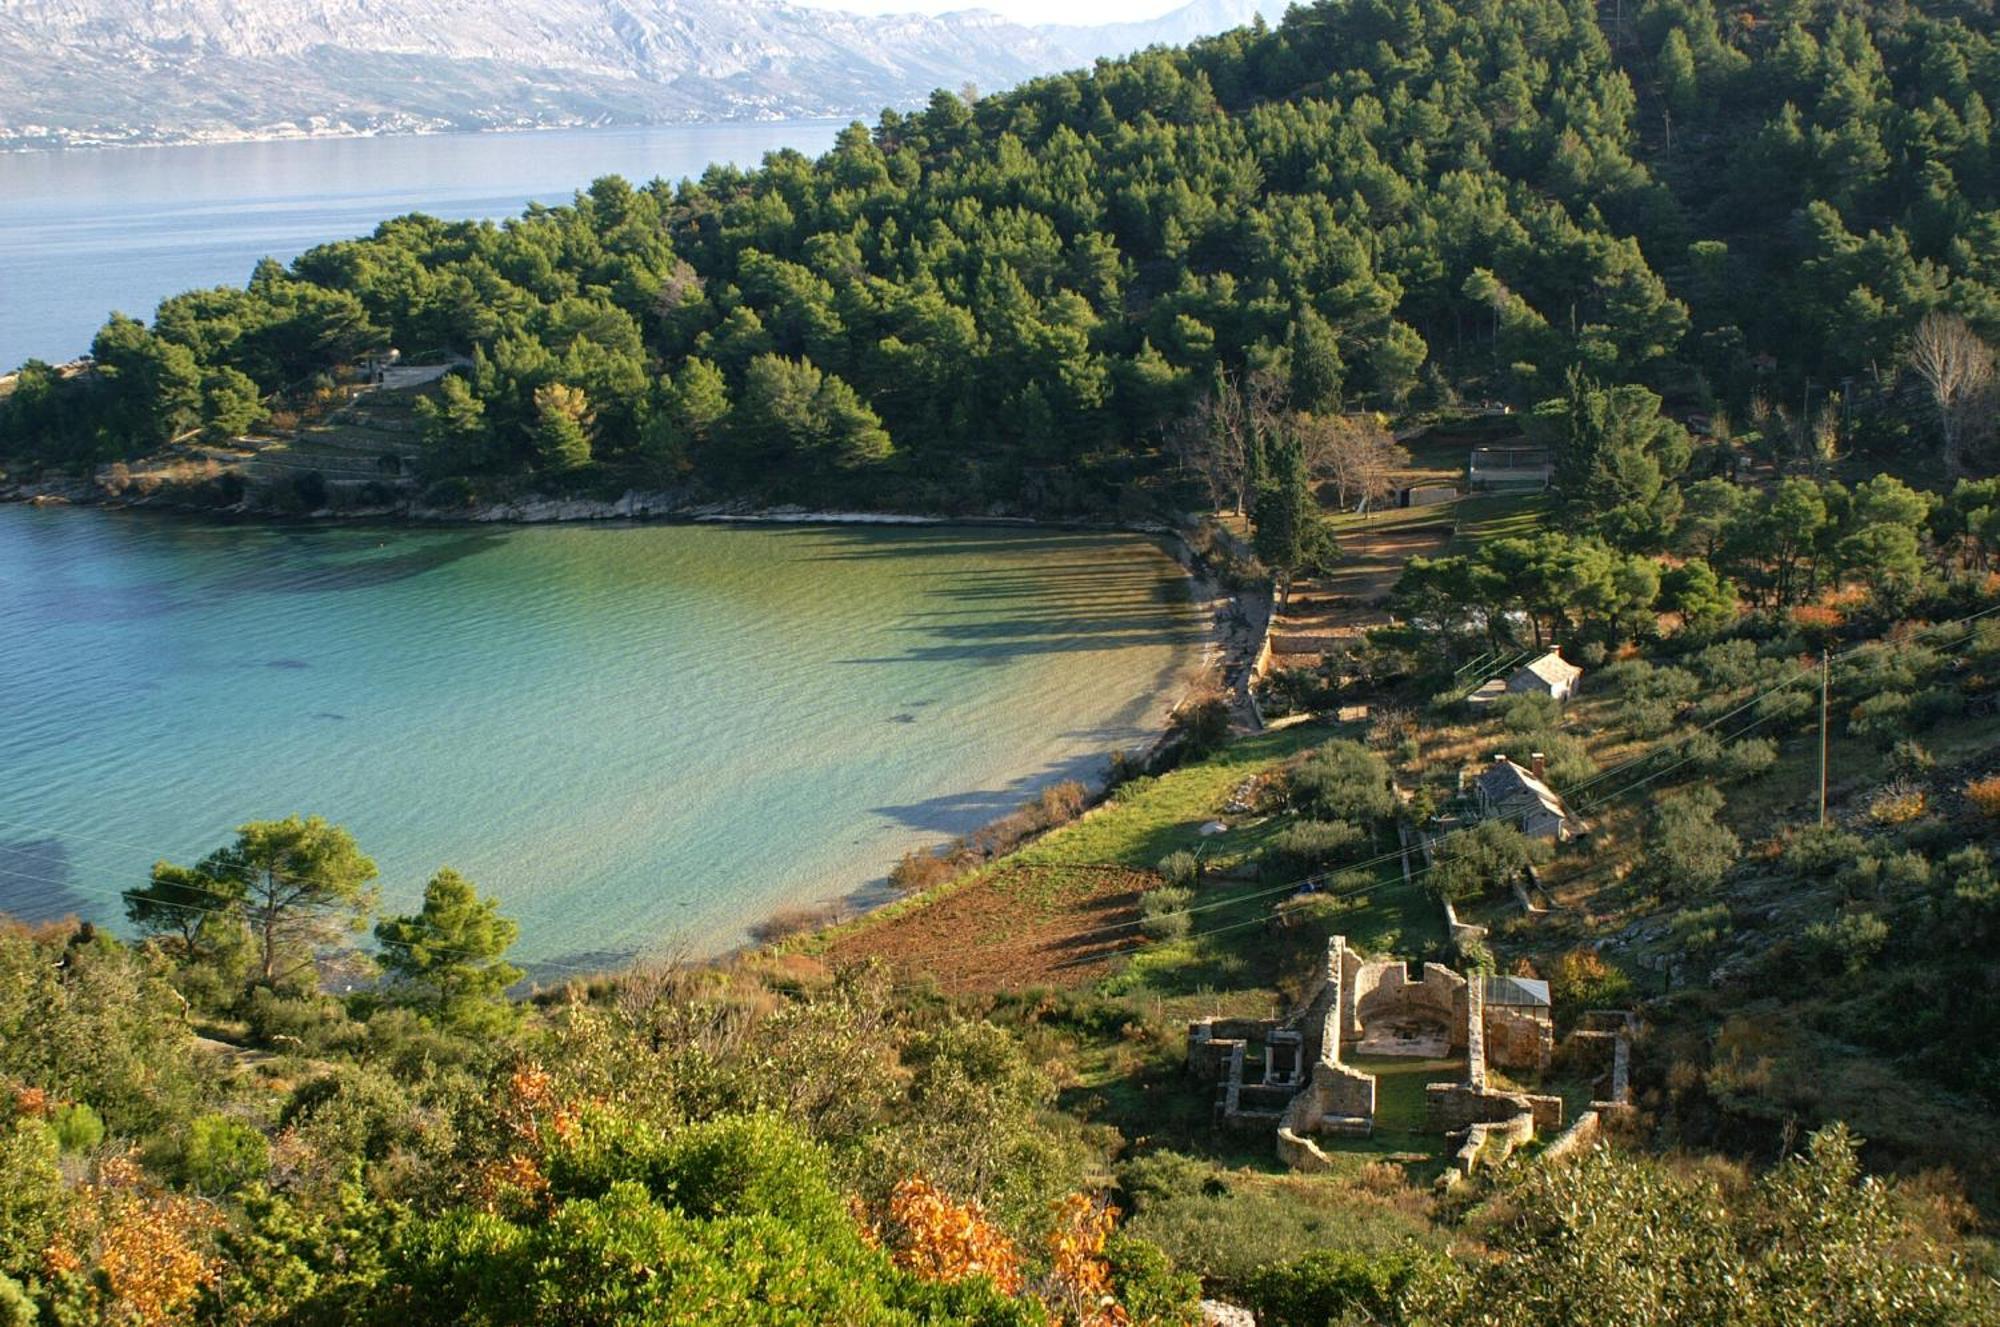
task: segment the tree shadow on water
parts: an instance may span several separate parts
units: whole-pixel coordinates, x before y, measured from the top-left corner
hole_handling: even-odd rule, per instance
[[[70,916],[84,917],[101,916],[107,909],[72,887],[76,874],[67,848],[59,838],[0,839],[0,914],[27,922],[43,922]]]
[[[949,792],[913,803],[872,807],[871,812],[907,827],[944,836],[966,835],[1020,810],[1041,789],[1066,780],[1091,783],[1104,776],[1109,750],[1054,761],[1036,772],[994,787]]]
[[[781,536],[800,543],[800,561],[877,561],[950,557],[1018,556],[1027,553],[1076,552],[1102,556],[1106,549],[1121,543],[1150,542],[1143,536],[1112,532],[1056,531],[1040,527],[888,525],[840,526],[801,525],[776,527]]]
[[[245,594],[313,594],[379,588],[431,573],[499,547],[508,537],[504,530],[480,529],[446,533],[382,531],[378,540],[380,555],[355,557],[356,545],[352,539],[299,539],[287,546],[291,557],[245,562],[216,584],[213,592],[224,597]]]
[[[887,631],[891,638],[910,643],[899,653],[845,659],[843,663],[872,664],[919,661],[996,662],[1028,655],[1106,651],[1134,647],[1189,646],[1201,639],[1203,627],[1184,593],[1176,593],[1171,576],[1154,567],[1124,560],[1079,561],[1037,567],[949,568],[925,574],[924,607]]]

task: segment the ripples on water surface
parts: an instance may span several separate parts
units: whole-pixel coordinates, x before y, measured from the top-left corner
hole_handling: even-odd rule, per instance
[[[590,963],[664,949],[716,950],[778,906],[839,896],[879,876],[902,850],[972,828],[1015,806],[1043,781],[1099,771],[1105,752],[1144,740],[1198,649],[1199,628],[1173,563],[1142,538],[978,528],[796,527],[261,528],[212,526],[137,514],[0,506],[0,911],[117,917],[116,891],[140,882],[156,856],[186,861],[222,844],[238,821],[314,811],[348,824],[382,867],[385,903],[407,908],[440,863],[465,871],[523,921],[522,956],[547,963]]]

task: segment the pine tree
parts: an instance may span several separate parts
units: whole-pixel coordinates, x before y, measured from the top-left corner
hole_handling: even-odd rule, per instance
[[[374,930],[382,949],[380,962],[396,980],[395,995],[455,1027],[483,1023],[506,1014],[505,990],[523,975],[501,958],[519,936],[519,923],[499,915],[497,899],[480,899],[474,885],[449,867],[441,868],[425,886],[423,905],[417,913],[383,919]]]
[[[591,426],[595,418],[583,390],[560,383],[551,383],[536,390],[533,398],[537,416],[534,434],[537,451],[544,469],[559,474],[574,471],[588,465],[592,458]]]
[[[1289,343],[1291,364],[1290,373],[1290,402],[1294,409],[1310,414],[1332,413],[1340,410],[1345,371],[1334,330],[1317,311],[1308,306],[1301,309],[1291,325]]]

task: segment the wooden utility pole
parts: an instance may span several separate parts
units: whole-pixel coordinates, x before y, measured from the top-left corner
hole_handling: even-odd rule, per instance
[[[1819,727],[1820,747],[1820,771],[1818,804],[1820,825],[1824,827],[1827,822],[1828,760],[1828,724],[1830,677],[1830,654],[1823,648]]]

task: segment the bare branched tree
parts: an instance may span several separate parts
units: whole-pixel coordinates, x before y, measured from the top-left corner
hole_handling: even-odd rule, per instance
[[[1990,420],[1992,407],[1989,397],[1995,378],[1994,353],[1961,316],[1933,311],[1920,323],[1909,347],[1909,365],[1928,389],[1939,420],[1943,443],[1942,458],[1949,474],[1961,471],[1965,447]]]
[[[1258,436],[1271,436],[1284,393],[1282,384],[1269,372],[1259,370],[1244,374],[1219,372],[1213,389],[1169,432],[1168,443],[1181,465],[1203,477],[1215,507],[1247,513],[1252,496],[1249,490],[1253,479],[1251,460]]]
[[[1285,423],[1303,445],[1308,468],[1316,480],[1334,486],[1337,508],[1347,512],[1365,500],[1371,508],[1393,493],[1395,471],[1408,464],[1409,455],[1373,415],[1310,416],[1296,415]]]

